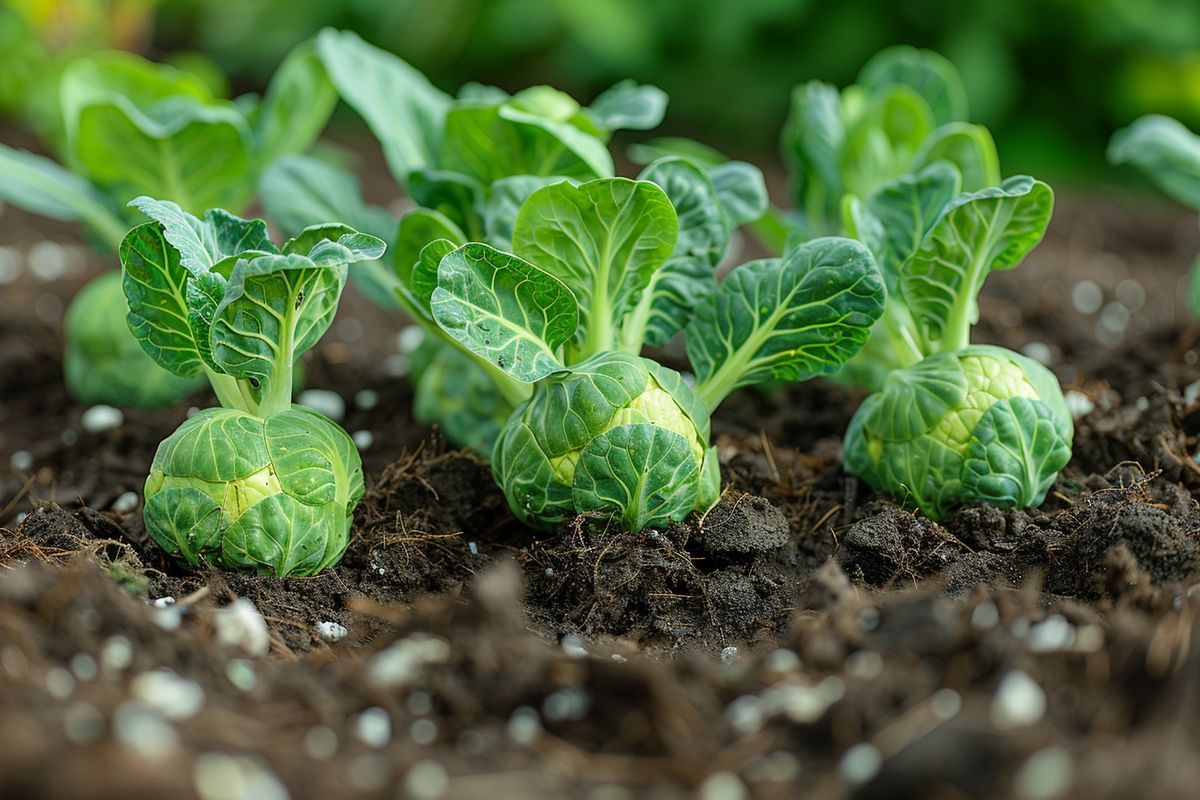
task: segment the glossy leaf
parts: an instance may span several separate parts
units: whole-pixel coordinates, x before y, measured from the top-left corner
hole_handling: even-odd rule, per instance
[[[337,102],[337,93],[329,79],[313,42],[309,41],[296,46],[285,58],[271,79],[257,114],[255,129],[255,154],[259,164],[266,164],[282,156],[302,153],[310,147],[324,128]]]
[[[618,83],[598,96],[587,111],[599,127],[609,132],[623,129],[638,130],[650,130],[662,123],[668,100],[667,94],[657,87],[649,85],[640,85],[630,79]]]
[[[1108,149],[1108,159],[1115,164],[1133,164],[1165,192],[1177,201],[1195,209],[1200,209],[1200,138],[1178,121],[1161,115],[1148,115],[1140,118],[1131,125],[1114,133]]]
[[[909,172],[917,172],[940,161],[948,162],[956,167],[962,177],[962,191],[973,192],[997,185],[1002,182],[997,151],[990,132],[984,126],[961,122],[943,125],[934,131],[920,147],[909,166]]]
[[[784,156],[791,166],[795,203],[810,219],[820,215],[830,218],[835,216],[844,190],[841,172],[840,160],[846,137],[839,93],[834,86],[816,81],[812,81],[793,90],[789,115],[784,131]]]
[[[728,218],[731,226],[735,227],[759,220],[768,210],[769,200],[764,178],[760,169],[748,163],[737,161],[728,161],[709,168],[709,175],[717,194],[718,199]]]
[[[187,304],[187,285],[191,272],[181,263],[179,252],[168,243],[162,228],[157,222],[149,222],[135,228],[127,234],[121,245],[120,258],[123,270],[123,289],[129,305],[128,321],[130,328],[143,348],[159,366],[183,377],[189,377],[201,371],[204,365],[189,319],[189,308]]]
[[[885,293],[882,278],[871,254],[863,244],[846,238],[823,238],[807,242],[786,253],[783,258],[749,262],[735,269],[724,281],[710,302],[700,307],[687,329],[688,356],[697,377],[697,391],[711,411],[735,388],[774,379],[794,380],[835,371],[865,344],[872,325],[882,312]]]
[[[958,71],[947,59],[934,51],[903,45],[898,45],[882,50],[873,56],[861,70],[856,82],[878,91],[897,85],[905,86],[916,91],[927,103],[938,125],[967,120],[968,104],[966,91]]]
[[[1003,399],[989,407],[974,429],[971,444],[966,456],[963,473],[963,499],[968,502],[984,502],[1000,507],[1028,507],[1042,504],[1059,471],[1070,461],[1072,432],[1069,421],[1063,423],[1044,402],[1021,397]]]
[[[476,355],[516,380],[533,382],[563,367],[556,351],[574,335],[578,322],[576,300],[568,288],[554,277],[517,257],[482,244],[467,244],[443,257],[438,269],[437,288],[433,291],[431,306],[434,318],[450,336]]]

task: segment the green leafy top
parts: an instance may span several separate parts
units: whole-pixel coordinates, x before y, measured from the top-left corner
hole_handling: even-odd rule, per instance
[[[241,208],[252,195],[259,172],[274,159],[304,150],[318,137],[337,98],[311,43],[297,45],[280,66],[261,100],[250,95],[231,101],[214,96],[206,84],[195,75],[124,52],[102,52],[74,59],[63,72],[59,93],[65,136],[61,166],[49,159],[0,145],[0,198],[40,214],[83,221],[115,249],[134,216],[124,211],[129,200],[140,195],[168,198],[192,214],[211,207]]]
[[[846,194],[867,198],[887,181],[919,170],[938,161],[949,161],[960,170],[964,190],[975,191],[999,183],[1000,173],[994,144],[986,128],[967,122],[967,100],[960,76],[948,60],[931,51],[901,46],[881,50],[860,72],[857,83],[839,92],[834,86],[816,80],[795,88],[788,120],[783,133],[783,151],[791,172],[794,202],[800,214],[799,228],[807,238],[837,232],[841,205]]]
[[[172,202],[139,197],[132,204],[152,220],[132,229],[123,239],[120,250],[129,326],[145,351],[163,368],[184,377],[204,372],[209,377],[223,405],[266,417],[290,407],[293,365],[300,354],[312,347],[332,322],[350,263],[381,257],[385,245],[376,238],[337,224],[310,227],[278,248],[269,241],[264,221],[243,219],[216,208],[197,219]]]

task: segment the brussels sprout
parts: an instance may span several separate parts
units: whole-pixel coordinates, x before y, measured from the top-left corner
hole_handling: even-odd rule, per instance
[[[120,272],[109,272],[91,281],[78,293],[69,306],[65,321],[64,379],[68,390],[77,401],[90,404],[101,403],[117,406],[129,406],[148,410],[175,403],[205,385],[203,377],[183,378],[158,367],[130,333],[123,314],[113,311],[125,306]]]
[[[148,355],[160,366],[182,377],[207,376],[223,407],[200,412],[160,445],[145,486],[145,522],[150,535],[168,552],[194,563],[200,560],[286,575],[311,575],[339,561],[347,544],[352,513],[364,490],[360,457],[348,436],[333,422],[313,411],[291,405],[295,359],[315,344],[331,323],[351,264],[382,256],[383,242],[338,224],[307,228],[279,249],[268,240],[265,222],[244,220],[217,209],[197,219],[172,203],[140,198],[133,203],[152,220],[127,233],[120,250],[130,329]]]
[[[708,411],[693,390],[673,371],[642,357],[607,351],[536,382],[531,399],[517,409],[495,446],[492,465],[497,482],[504,488],[514,513],[528,524],[547,527],[586,511],[616,511],[622,526],[631,532],[680,520],[695,510],[708,509],[720,494],[720,478],[714,449],[708,447],[709,427]]]
[[[1071,456],[1072,421],[1055,377],[1043,365],[999,347],[975,345],[956,351],[932,355],[915,365],[889,373],[880,392],[870,396],[854,415],[846,436],[846,469],[874,487],[910,502],[932,519],[939,519],[952,507],[963,502],[984,502],[1001,507],[1038,506]]]
[[[970,344],[970,327],[978,318],[977,294],[990,271],[1014,268],[1043,237],[1052,212],[1053,194],[1046,184],[1024,175],[978,191],[960,193],[962,178],[955,166],[940,161],[916,173],[888,181],[863,202],[851,196],[844,205],[845,226],[872,248],[890,291],[884,312],[867,346],[847,364],[842,377],[874,391],[854,416],[844,441],[846,469],[877,489],[888,491],[936,519],[961,502],[985,502],[1004,507],[1038,505],[1070,457],[1073,428],[1056,379],[1044,366],[1001,348]]]
[[[530,524],[548,528],[578,513],[604,513],[631,533],[710,508],[720,491],[719,466],[709,443],[709,414],[736,388],[779,379],[798,379],[835,371],[863,345],[883,306],[883,282],[869,250],[857,241],[835,238],[808,241],[778,258],[743,263],[719,283],[714,272],[728,241],[729,225],[708,171],[684,159],[668,158],[650,165],[641,181],[618,178],[548,185],[534,192],[521,207],[514,222],[512,254],[480,242],[457,246],[440,239],[425,247],[404,283],[419,312],[437,322],[444,338],[474,357],[479,367],[513,385],[531,387],[501,431],[493,452],[493,472],[515,514]],[[639,356],[645,345],[662,343],[679,330],[686,331],[688,356],[697,380],[694,389],[675,372]]]

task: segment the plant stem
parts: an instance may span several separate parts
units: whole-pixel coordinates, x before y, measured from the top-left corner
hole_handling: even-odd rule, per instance
[[[251,413],[257,413],[258,406],[246,393],[238,380],[229,375],[217,373],[210,368],[206,367],[205,372],[221,406],[226,408],[242,410]]]

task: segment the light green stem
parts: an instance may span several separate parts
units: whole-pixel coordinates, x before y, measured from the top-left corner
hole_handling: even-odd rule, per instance
[[[249,392],[249,387],[231,376],[215,372],[206,366],[205,371],[211,385],[221,405],[226,408],[242,410],[252,414],[257,414],[259,407]]]

